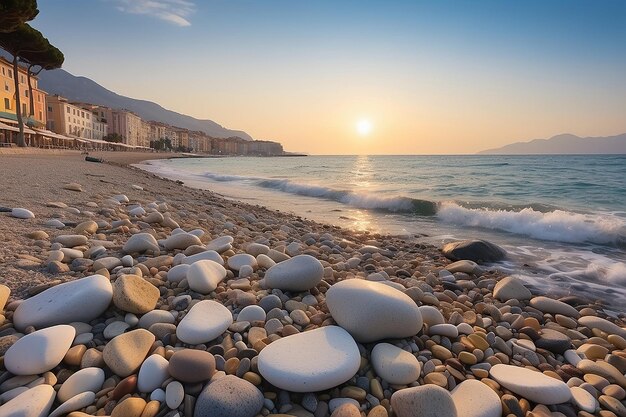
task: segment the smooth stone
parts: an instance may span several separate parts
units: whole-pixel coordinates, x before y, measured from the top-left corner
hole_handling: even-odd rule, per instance
[[[229,268],[235,271],[239,271],[243,267],[247,265],[253,268],[253,269],[257,267],[257,262],[255,257],[249,254],[241,253],[242,254],[237,254],[230,257],[227,262]]]
[[[88,322],[100,316],[108,307],[112,299],[113,291],[109,279],[101,275],[93,275],[91,276],[60,284],[46,290],[20,303],[13,315],[13,321],[17,329],[23,331],[28,325],[38,328],[78,321],[83,322]]]
[[[224,265],[224,261],[220,254],[215,251],[211,250],[206,250],[208,251],[201,252],[194,255],[188,256],[183,259],[183,264],[191,265],[199,261],[205,260],[209,260],[217,263],[223,266]]]
[[[605,378],[610,382],[614,382],[620,385],[621,387],[626,388],[626,377],[616,368],[612,365],[608,363],[603,361],[599,361],[595,362],[588,359],[583,359],[578,363],[577,368],[584,372],[601,376]]]
[[[70,376],[61,386],[58,392],[57,399],[62,403],[79,394],[90,391],[94,393],[100,391],[105,380],[105,374],[102,369],[95,367],[88,367],[80,370]]]
[[[149,393],[160,387],[170,376],[168,369],[169,363],[163,356],[156,354],[148,356],[141,365],[138,375],[137,388],[140,392]]]
[[[457,272],[463,272],[461,273],[471,274],[476,271],[480,271],[481,269],[475,262],[468,260],[461,260],[452,263],[446,266],[444,269],[453,274]]]
[[[82,192],[82,185],[78,183],[72,182],[73,183],[68,183],[63,186],[63,189],[73,191]]]
[[[436,307],[426,305],[418,307],[424,323],[429,326],[444,324],[445,320],[442,314]]]
[[[183,401],[185,396],[183,385],[178,381],[172,381],[167,385],[166,390],[166,403],[169,408],[174,410],[178,408]]]
[[[15,375],[29,375],[40,374],[50,370],[59,364],[71,346],[76,333],[74,327],[67,325],[56,325],[27,334],[15,342],[7,351],[4,357],[4,365],[7,370]]]
[[[562,354],[571,347],[571,341],[567,336],[560,332],[548,328],[544,328],[541,332],[539,339],[534,341],[536,347],[548,350],[554,353]]]
[[[93,265],[93,270],[97,271],[101,269],[106,269],[110,271],[123,264],[119,258],[110,256],[111,257],[106,257],[100,258],[95,261]]]
[[[216,262],[209,260],[201,260],[192,264],[189,268],[186,276],[189,287],[193,290],[202,294],[208,294],[216,289],[219,284],[226,276],[227,272],[223,266]]]
[[[61,229],[65,227],[65,224],[59,220],[57,219],[50,219],[52,220],[48,220],[45,224],[45,226]]]
[[[138,233],[131,236],[124,245],[122,249],[124,253],[143,253],[149,251],[156,253],[160,251],[159,245],[157,241],[154,236],[148,233]]]
[[[169,282],[179,282],[187,277],[187,273],[191,265],[185,264],[180,264],[171,268],[167,273],[167,277],[166,277]]]
[[[531,292],[523,284],[520,280],[514,277],[508,276],[496,283],[493,292],[493,296],[499,300],[505,302],[512,299],[521,300],[529,300],[532,296]]]
[[[206,351],[191,349],[185,349],[174,352],[169,361],[169,372],[171,376],[180,381],[186,383],[197,383],[209,380],[215,372],[216,368],[215,358],[212,354]]]
[[[149,351],[155,341],[155,335],[144,329],[137,329],[130,332],[119,335],[106,344],[103,351],[103,359],[107,366],[116,374],[122,377],[126,377],[132,374],[139,368]]]
[[[192,234],[186,233],[178,233],[172,235],[163,241],[163,245],[167,250],[180,249],[185,249],[190,246],[195,245],[202,245],[202,243],[198,237]]]
[[[97,222],[96,222],[92,220],[88,220],[80,223],[74,228],[74,232],[76,233],[80,233],[81,234],[86,233],[91,235],[96,233],[99,227]]]
[[[560,314],[569,317],[577,318],[581,315],[575,308],[561,301],[553,299],[543,296],[538,296],[531,299],[530,304],[533,307],[543,312],[543,313]]]
[[[258,359],[258,369],[263,378],[277,387],[294,392],[312,392],[325,390],[340,385],[352,377],[358,371],[361,359],[357,345],[350,335],[343,329],[337,326],[326,326],[320,328],[292,335],[276,340],[261,350]]]
[[[428,331],[430,335],[437,335],[444,336],[450,338],[458,338],[458,331],[457,327],[451,324],[437,324],[429,327]]]
[[[0,406],[0,416],[7,417],[48,417],[51,408],[55,399],[56,393],[53,387],[49,385],[43,384],[34,387],[18,395],[11,400]]]
[[[622,338],[626,338],[626,329],[618,326],[615,324],[607,320],[600,317],[594,316],[583,316],[578,319],[578,323],[591,329],[596,328],[601,330],[606,333],[611,334],[615,334],[621,336]]]
[[[253,243],[249,243],[246,247],[246,252],[251,255],[256,257],[262,254],[265,255],[269,252],[270,248],[266,245],[258,243],[252,242]]]
[[[124,400],[116,405],[112,412],[110,417],[141,417],[143,411],[147,405],[145,400],[141,398],[137,397],[129,397]]]
[[[146,280],[136,275],[122,275],[116,279],[113,285],[113,302],[116,307],[124,311],[139,314],[144,314],[154,309],[159,298],[159,289]]]
[[[404,385],[414,382],[418,379],[420,375],[421,365],[414,355],[389,343],[378,343],[372,350],[370,358],[374,369],[377,375],[391,384]]]
[[[246,321],[250,322],[261,321],[265,321],[266,317],[266,313],[264,309],[260,306],[256,305],[250,305],[243,308],[240,312],[237,317],[237,321]]]
[[[11,211],[11,216],[15,218],[24,219],[28,219],[35,218],[35,216],[33,212],[27,209],[23,208],[13,208]]]
[[[594,413],[598,406],[598,404],[594,396],[584,389],[579,387],[571,387],[570,390],[572,395],[572,399],[575,404],[581,409],[589,413]]]
[[[336,408],[331,415],[331,417],[361,417],[361,413],[359,407],[351,403],[345,403]]]
[[[210,251],[214,251],[218,253],[221,253],[231,249],[234,239],[230,236],[223,236],[213,240],[206,245],[206,249]]]
[[[497,364],[490,369],[490,375],[500,384],[511,391],[531,401],[545,405],[560,404],[570,401],[571,393],[568,386],[563,382],[545,375],[543,373],[520,367],[502,364]]]
[[[454,261],[463,260],[470,260],[478,263],[487,262],[496,262],[504,259],[507,255],[506,251],[500,247],[487,241],[481,240],[466,240],[464,241],[454,242],[446,244],[442,249],[442,252],[444,256]]]
[[[166,323],[171,324],[175,323],[175,319],[171,312],[163,310],[153,310],[143,315],[139,320],[138,325],[140,328],[149,329],[153,324],[158,323]]]
[[[268,269],[260,283],[263,288],[276,288],[285,291],[292,291],[297,292],[309,290],[321,282],[324,272],[324,268],[319,260],[309,255],[299,255],[276,264]]]
[[[499,397],[494,390],[487,385],[477,380],[468,380],[462,382],[451,391],[451,396],[456,408],[457,414],[464,417],[500,417],[502,414],[502,405]]]
[[[415,336],[422,328],[423,322],[419,308],[411,298],[402,292],[381,283],[359,279],[348,279],[332,285],[326,293],[326,302],[331,315],[338,324],[349,332],[358,342],[371,342],[387,338],[401,338]]]
[[[253,417],[259,413],[263,407],[264,401],[263,394],[254,385],[247,381],[232,375],[226,375],[206,385],[198,397],[195,406],[194,417]]]
[[[103,336],[107,339],[111,339],[119,335],[124,333],[130,326],[129,324],[124,321],[114,321],[105,327],[103,331]]]
[[[445,389],[432,384],[403,389],[394,392],[391,398],[391,405],[397,417],[457,417],[457,413],[455,405],[449,392]]]
[[[193,345],[212,341],[226,331],[233,322],[232,314],[228,309],[218,302],[211,300],[204,300],[195,304],[177,326],[176,335],[182,342]]]
[[[5,286],[7,285],[0,284],[0,312],[4,310],[7,301],[9,297],[11,292],[9,287]]]
[[[81,235],[58,235],[53,241],[59,243],[65,247],[72,247],[79,246],[87,244],[88,240],[87,236]]]

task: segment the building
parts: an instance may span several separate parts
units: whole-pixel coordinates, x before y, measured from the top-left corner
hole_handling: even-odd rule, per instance
[[[115,109],[99,106],[98,109],[100,112],[105,114],[105,119],[107,120],[109,133],[116,133],[122,137],[122,143],[132,146],[145,146],[145,139],[143,135],[142,119],[137,115],[129,110],[119,109]]]
[[[71,103],[65,98],[58,95],[47,95],[46,101],[47,129],[59,134],[81,138],[90,139],[102,139],[107,133],[106,119],[101,118],[95,106],[87,105],[83,103]]]
[[[46,93],[38,88],[38,79],[35,75],[31,76],[33,112],[31,109],[31,99],[28,87],[27,69],[19,65],[18,77],[22,115],[25,124],[31,127],[43,128],[46,124],[45,99]],[[13,63],[0,56],[0,121],[11,124],[17,124],[15,86]]]
[[[251,141],[245,142],[246,148],[245,153],[246,155],[269,156],[282,155],[284,152],[282,145],[278,142],[258,140]]]

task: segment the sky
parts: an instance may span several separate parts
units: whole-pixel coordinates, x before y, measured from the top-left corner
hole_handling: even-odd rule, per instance
[[[405,1],[331,0],[302,1],[282,0],[38,0],[40,14],[31,24],[42,32],[66,57],[63,68],[75,75],[86,76],[118,94],[154,101],[169,109],[203,119],[211,119],[228,128],[244,130],[255,138],[280,141],[286,150],[320,154],[465,154],[510,143],[568,133],[584,136],[607,136],[626,132],[626,2],[621,0],[561,0]]]

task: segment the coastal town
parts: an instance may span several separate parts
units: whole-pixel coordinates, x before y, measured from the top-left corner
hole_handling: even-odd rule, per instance
[[[29,87],[27,69],[20,65],[18,77],[22,115],[24,119],[24,137],[27,146],[40,148],[63,149],[137,151],[173,151],[217,155],[279,156],[284,154],[282,145],[277,142],[261,140],[246,140],[237,136],[225,138],[212,137],[201,131],[194,131],[153,120],[145,120],[135,113],[125,109],[116,109],[92,103],[75,102],[59,95],[48,94],[38,87],[38,77],[31,74]],[[0,56],[0,146],[5,147],[17,146],[18,125],[12,63]]]

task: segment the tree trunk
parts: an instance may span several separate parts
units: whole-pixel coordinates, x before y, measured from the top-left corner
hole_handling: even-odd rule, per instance
[[[30,107],[29,105],[30,116],[35,119],[34,114],[35,116],[34,101],[33,92],[31,78],[31,69],[33,65],[29,65],[27,71],[27,77],[29,93],[29,99]]]
[[[19,147],[25,147],[26,145],[24,138],[24,125],[21,110],[21,104],[19,86],[19,77],[18,56],[14,54],[13,65],[13,70],[16,100],[16,113],[19,129],[18,137],[17,139]]]

